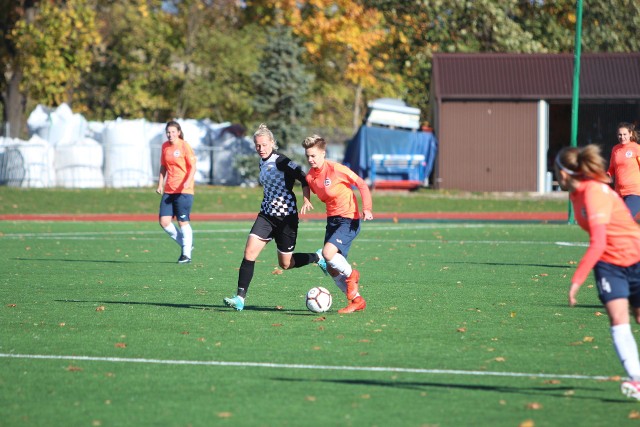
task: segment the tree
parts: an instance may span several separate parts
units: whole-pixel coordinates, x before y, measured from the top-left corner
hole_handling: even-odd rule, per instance
[[[88,0],[68,0],[64,2],[41,2],[32,20],[21,19],[10,34],[18,52],[18,63],[24,76],[21,87],[35,102],[56,106],[64,102],[71,103],[74,97],[74,92],[80,84],[82,73],[89,70],[94,54],[92,47],[100,43],[100,38],[96,30],[94,9]]]
[[[6,125],[7,136],[16,138],[20,136],[22,131],[26,100],[20,89],[20,85],[22,81],[22,69],[19,64],[18,59],[19,52],[10,36],[16,24],[21,19],[25,19],[28,23],[32,20],[35,2],[28,0],[17,1],[13,0],[0,0],[0,10],[5,11],[0,17],[0,25],[3,39],[0,43],[0,63],[4,64],[0,81],[0,108],[2,116],[2,123]]]
[[[256,95],[254,99],[254,108],[261,121],[266,122],[275,134],[283,148],[292,143],[304,139],[305,135],[305,126],[309,121],[313,107],[308,97],[312,78],[306,71],[300,60],[303,50],[297,43],[290,28],[282,26],[277,26],[269,29],[263,57],[260,62],[259,70],[253,77],[256,89]]]

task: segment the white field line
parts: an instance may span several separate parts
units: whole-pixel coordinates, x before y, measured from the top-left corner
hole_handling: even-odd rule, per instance
[[[590,380],[606,381],[611,380],[611,376],[599,376],[556,374],[508,372],[478,371],[431,369],[384,367],[371,367],[295,364],[279,364],[273,363],[251,362],[208,361],[186,360],[176,360],[133,358],[105,357],[81,356],[51,355],[23,354],[0,353],[0,358],[25,359],[82,361],[120,363],[132,363],[176,365],[216,366],[229,367],[240,367],[286,369],[324,370],[343,371],[411,373],[416,374],[435,374],[458,375],[515,377]]]
[[[113,240],[120,239],[124,236],[138,240],[154,240],[165,235],[156,231],[151,230],[147,231],[122,231],[102,232],[98,231],[84,232],[32,233],[10,233],[2,234],[1,238],[8,239],[18,239],[31,238],[45,240],[53,239],[64,240]],[[379,242],[383,240],[387,242],[441,244],[482,244],[497,245],[501,244],[524,245],[547,245],[566,246],[587,247],[589,242],[566,242],[514,240],[510,241],[498,240],[458,240],[436,239],[406,239],[402,238],[396,239],[368,239],[360,237],[358,242]],[[385,231],[431,229],[472,228],[490,228],[499,227],[504,230],[505,225],[490,224],[405,224],[407,225],[375,226],[375,230]],[[244,239],[248,229],[243,227],[238,229],[194,230],[194,234],[228,234],[241,233],[240,238]],[[306,227],[306,231],[323,231],[325,227]],[[303,239],[298,241],[315,241],[316,239]],[[521,227],[525,225],[514,225],[508,227]]]

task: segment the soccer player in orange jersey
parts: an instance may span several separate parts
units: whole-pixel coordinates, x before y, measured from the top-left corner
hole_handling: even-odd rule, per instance
[[[169,121],[166,126],[166,135],[168,140],[164,142],[161,149],[159,178],[156,192],[162,195],[159,211],[159,223],[166,233],[181,246],[181,254],[177,262],[182,265],[191,262],[191,254],[193,242],[193,236],[190,224],[190,215],[194,197],[194,185],[196,169],[196,158],[190,145],[186,142],[181,127],[177,121]],[[172,221],[175,216],[181,229],[176,228]]]
[[[640,400],[640,363],[637,346],[630,324],[629,305],[631,305],[636,321],[640,324],[640,227],[635,221],[619,195],[610,188],[604,160],[601,156],[599,147],[594,144],[579,148],[574,147],[562,149],[555,159],[555,173],[561,188],[569,191],[577,222],[590,236],[590,243],[573,276],[568,296],[570,306],[577,305],[576,297],[581,286],[592,269],[594,273],[600,300],[604,305],[609,316],[614,348],[629,378],[621,384],[621,390],[625,395]]]
[[[634,124],[623,122],[618,125],[618,131],[617,136],[619,143],[614,146],[611,153],[609,169],[607,173],[614,179],[615,189],[620,195],[631,212],[634,218],[640,210],[640,146],[638,143],[638,136]]]
[[[337,311],[342,314],[365,310],[366,302],[359,292],[359,283],[360,273],[349,264],[347,257],[351,244],[360,231],[360,218],[366,221],[373,219],[371,194],[367,185],[361,178],[347,167],[337,163],[326,160],[326,141],[317,134],[306,138],[302,145],[305,149],[305,155],[311,168],[306,177],[310,188],[326,206],[327,223],[322,254],[327,263],[327,268],[335,283],[346,295],[349,302],[347,306]],[[362,216],[359,210],[357,198],[351,186],[356,186],[360,193],[363,205]],[[301,208],[303,214],[313,206]]]

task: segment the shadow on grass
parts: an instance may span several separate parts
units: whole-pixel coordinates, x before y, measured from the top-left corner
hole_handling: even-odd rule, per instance
[[[177,264],[176,261],[156,261],[152,262],[146,261],[119,260],[110,260],[100,259],[96,260],[90,259],[70,259],[48,258],[12,258],[12,260],[19,261],[35,261],[58,262],[67,262],[90,263],[111,263],[118,264],[116,263],[131,264]]]
[[[486,262],[464,261],[447,261],[442,264],[467,264],[478,265],[501,266],[520,266],[531,267],[554,268],[571,268],[571,266],[565,265],[540,264],[532,263],[520,263],[498,262]]]
[[[235,312],[237,311],[223,304],[216,305],[212,304],[185,304],[158,302],[127,301],[91,300],[79,300],[73,299],[59,300],[59,299],[54,302],[71,303],[81,303],[127,305],[141,305],[163,307],[169,308],[188,309],[224,311]],[[305,309],[285,309],[274,307],[252,306],[246,306],[243,311],[266,311],[275,312],[279,311],[285,314],[299,315],[304,314],[312,315],[314,314]]]
[[[289,382],[301,382],[305,381],[330,383],[348,385],[356,385],[386,387],[400,388],[414,390],[422,390],[431,388],[442,389],[458,389],[474,391],[480,391],[529,395],[542,395],[570,399],[593,400],[609,403],[632,403],[637,404],[637,401],[632,401],[626,398],[614,399],[605,399],[588,396],[583,396],[572,394],[569,396],[565,393],[575,391],[589,391],[602,392],[603,388],[589,387],[546,386],[528,387],[502,386],[464,384],[454,384],[446,382],[408,382],[376,380],[326,379],[316,379],[312,380],[285,378],[273,378],[271,380]]]

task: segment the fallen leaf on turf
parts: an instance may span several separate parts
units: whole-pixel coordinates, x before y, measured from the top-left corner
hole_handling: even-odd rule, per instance
[[[284,306],[279,305],[274,307],[276,308],[274,309],[279,310],[283,310],[284,308]]]
[[[230,412],[220,412],[216,415],[220,418],[230,418],[232,417],[232,413]]]
[[[306,396],[305,399],[306,400],[311,402],[315,402],[316,401],[316,397],[314,396]]]
[[[77,367],[79,366],[69,365],[66,369],[67,371],[72,372],[78,372],[83,371],[83,368]]]
[[[368,339],[361,339],[357,342],[365,343],[369,343],[371,341]]]
[[[283,274],[283,270],[279,269],[274,269],[274,271],[272,271],[272,274],[275,275],[279,275]]]
[[[18,305],[15,304],[8,304],[7,307],[14,308]]]
[[[628,418],[631,419],[640,419],[640,411],[636,410],[633,410],[629,413]]]
[[[181,334],[185,335],[189,335],[189,331],[182,331]]]
[[[98,306],[96,309],[97,312],[105,311],[105,306]]]
[[[280,327],[284,325],[280,323],[279,323],[275,323],[270,326],[275,327]]]
[[[589,336],[585,336],[583,339],[584,342],[593,342],[594,338],[594,337]]]
[[[494,361],[499,362],[505,362],[506,360],[506,358],[502,357],[496,357],[494,360]]]
[[[63,327],[67,324],[64,322],[63,322],[59,323],[60,328],[61,327]]]
[[[543,405],[537,402],[531,402],[526,405],[526,408],[532,410],[537,410],[542,409]]]
[[[518,425],[518,427],[535,427],[535,424],[533,420],[529,419],[525,420]]]
[[[562,381],[555,379],[551,379],[553,380],[547,380],[542,383],[544,384],[560,384],[561,382]]]
[[[319,317],[318,317],[314,319],[313,318],[313,322],[319,322],[327,320],[325,316],[321,316]]]
[[[511,312],[510,315],[510,317],[514,318],[515,316],[516,318],[516,312]]]
[[[599,312],[595,312],[595,316],[601,316],[604,314],[602,313],[598,311]]]
[[[205,338],[203,337],[199,337],[197,340],[197,341],[202,342],[206,341],[205,340]]]
[[[563,393],[566,396],[573,396],[575,394],[575,390],[567,390],[567,391]]]
[[[457,332],[459,332],[463,333],[467,331],[467,329],[463,327],[459,327],[461,328],[457,328]]]
[[[313,346],[312,349],[316,351],[320,350],[323,348],[319,346]]]
[[[539,275],[542,277],[545,277],[549,275],[547,273],[543,273]]]
[[[363,399],[369,399],[372,397],[368,394],[365,394],[360,397]]]
[[[126,343],[120,342],[114,344],[115,348],[125,348],[127,347]]]

